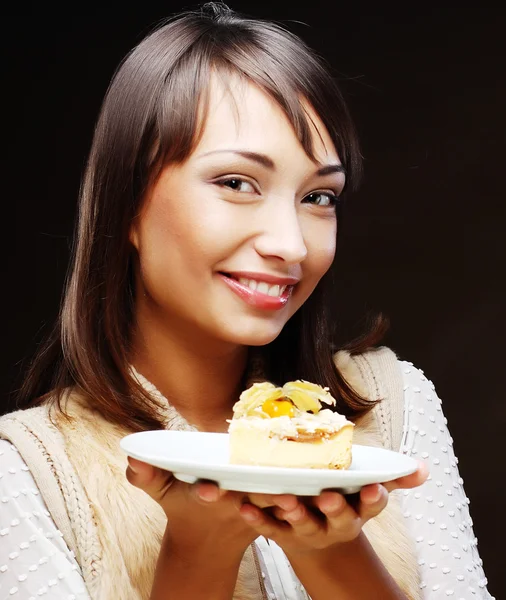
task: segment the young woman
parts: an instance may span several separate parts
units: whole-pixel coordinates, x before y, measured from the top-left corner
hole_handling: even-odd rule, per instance
[[[243,18],[221,5],[210,4],[198,12],[179,15],[146,37],[121,63],[104,100],[82,186],[75,252],[58,326],[28,372],[18,411],[0,419],[0,475],[1,516],[0,584],[4,597],[67,599],[303,599],[489,598],[451,441],[436,393],[423,373],[385,348],[374,348],[382,331],[381,321],[366,335],[342,348],[332,348],[326,302],[343,198],[359,181],[361,164],[354,128],[342,98],[328,71],[303,42],[275,24]],[[337,410],[355,421],[357,441],[393,448],[421,458],[417,473],[387,484],[365,486],[357,499],[328,491],[315,498],[223,492],[210,482],[191,486],[173,479],[170,474],[123,456],[118,441],[129,432],[163,428],[224,432],[240,391],[257,378],[278,383],[301,378],[328,386],[337,401]]]

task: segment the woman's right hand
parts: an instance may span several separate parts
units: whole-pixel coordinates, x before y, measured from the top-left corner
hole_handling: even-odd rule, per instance
[[[186,555],[194,557],[197,551],[204,555],[208,552],[214,555],[218,552],[224,557],[222,553],[229,554],[231,559],[235,556],[242,557],[245,551],[258,535],[253,528],[246,523],[239,513],[242,502],[241,495],[220,490],[214,483],[199,482],[192,485],[177,480],[171,473],[129,457],[126,477],[131,484],[141,489],[160,504],[168,519],[167,542],[182,556]]]
[[[202,482],[191,485],[175,479],[171,473],[129,457],[126,475],[129,482],[146,493],[162,507],[168,520],[156,567],[150,600],[162,600],[184,598],[195,600],[230,600],[233,596],[241,561],[245,551],[258,535],[254,529],[244,521],[239,512],[242,501],[241,495],[221,490],[214,484]]]
[[[178,598],[191,598],[195,600],[230,600],[233,596],[240,565],[245,550],[260,534],[241,515],[243,503],[253,503],[268,519],[273,519],[272,509],[294,510],[298,503],[297,497],[288,495],[248,494],[222,490],[214,482],[200,482],[190,485],[175,479],[171,473],[129,457],[126,475],[130,483],[144,491],[162,507],[168,520],[155,574],[151,600],[162,600]]]

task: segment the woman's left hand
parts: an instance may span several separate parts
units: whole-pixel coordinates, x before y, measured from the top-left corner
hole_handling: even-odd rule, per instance
[[[366,522],[380,513],[387,505],[389,492],[401,488],[406,489],[416,487],[424,483],[428,476],[428,470],[424,462],[420,462],[418,470],[412,474],[387,483],[368,485],[362,488],[354,505],[348,503],[347,496],[331,491],[324,491],[317,497],[304,499],[294,496],[283,495],[278,497],[259,494],[248,494],[248,501],[241,506],[240,514],[257,533],[276,542],[285,552],[292,555],[322,550],[338,544],[349,542],[357,538]]]

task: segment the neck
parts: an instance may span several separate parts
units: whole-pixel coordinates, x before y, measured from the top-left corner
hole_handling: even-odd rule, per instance
[[[187,331],[179,332],[174,328],[170,328],[170,332],[156,327],[151,328],[147,323],[139,324],[133,338],[131,362],[137,370],[157,388],[174,408],[191,424],[203,431],[227,431],[228,427],[226,420],[232,417],[232,406],[238,400],[247,363],[248,353],[247,347],[213,342],[209,340],[193,339]]]

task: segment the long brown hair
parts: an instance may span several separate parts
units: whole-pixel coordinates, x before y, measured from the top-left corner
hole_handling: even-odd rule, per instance
[[[361,158],[356,133],[341,93],[324,63],[298,38],[277,24],[240,16],[222,4],[209,3],[197,12],[187,12],[167,21],[152,32],[127,55],[113,77],[102,106],[82,184],[73,258],[56,328],[31,365],[19,394],[18,407],[41,402],[49,392],[60,407],[64,390],[74,385],[86,393],[90,404],[110,420],[134,430],[161,428],[160,408],[135,381],[129,370],[129,348],[134,309],[132,253],[128,232],[148,186],[168,163],[184,161],[194,149],[205,123],[208,83],[211,72],[233,73],[257,85],[282,108],[307,154],[313,158],[312,137],[303,101],[309,102],[328,129],[347,174],[347,188],[355,187],[361,175]],[[275,341],[261,349],[265,359],[266,377],[278,383],[301,378],[327,385],[338,401],[337,410],[353,417],[372,406],[350,389],[333,364],[326,290],[330,275],[325,276],[304,306],[292,318]],[[383,326],[379,320],[367,335],[348,345],[353,352],[360,352],[376,342]]]

